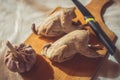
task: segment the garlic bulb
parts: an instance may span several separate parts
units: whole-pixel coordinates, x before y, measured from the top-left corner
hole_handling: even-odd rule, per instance
[[[8,41],[6,45],[7,45],[10,50],[6,50],[8,51],[6,52],[4,58],[4,62],[5,64],[8,68],[9,69],[14,72],[17,72],[22,73],[28,71],[32,68],[36,61],[36,54],[32,47],[29,45],[21,44],[18,46],[13,47],[11,43]]]

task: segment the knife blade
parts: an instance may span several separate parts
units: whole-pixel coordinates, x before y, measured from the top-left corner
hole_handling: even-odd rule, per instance
[[[115,45],[113,43],[103,30],[101,28],[97,21],[96,22],[93,16],[78,0],[72,0],[73,2],[77,7],[83,15],[86,21],[90,26],[95,33],[96,35],[107,49],[110,54],[113,55],[115,53],[116,49]]]

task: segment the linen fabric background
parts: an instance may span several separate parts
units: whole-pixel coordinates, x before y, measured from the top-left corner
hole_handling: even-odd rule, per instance
[[[32,33],[31,28],[32,23],[35,23],[37,27],[45,18],[46,18],[48,13],[53,9],[58,6],[66,7],[70,7],[74,6],[74,5],[71,0],[0,0],[0,80],[23,80],[21,76],[17,73],[10,72],[10,71],[6,69],[5,65],[3,63],[3,58],[6,48],[5,44],[6,40],[8,40],[12,42],[14,44],[18,44],[22,42]],[[115,44],[117,48],[117,53],[119,53],[120,55],[120,0],[113,0],[113,2],[106,10],[103,16],[105,23],[109,28],[110,29],[116,34],[118,38],[116,44]],[[109,56],[109,58],[106,63],[100,71],[100,72],[98,75],[97,80],[120,80],[120,64],[111,56]],[[90,1],[91,0],[79,0],[82,4],[87,5]],[[120,57],[119,55],[118,57]]]

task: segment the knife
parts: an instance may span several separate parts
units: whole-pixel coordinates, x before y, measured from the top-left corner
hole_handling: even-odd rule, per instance
[[[116,47],[115,46],[106,34],[101,28],[98,23],[94,18],[92,14],[77,0],[72,0],[73,2],[81,12],[83,15],[86,21],[90,26],[95,33],[96,35],[107,49],[110,54],[113,55],[115,53],[116,49]]]

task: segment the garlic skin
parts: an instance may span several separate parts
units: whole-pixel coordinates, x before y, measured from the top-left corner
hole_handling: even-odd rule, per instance
[[[6,54],[5,52],[4,61],[5,65],[9,68],[8,69],[14,72],[24,73],[25,72],[30,71],[31,67],[32,68],[36,61],[36,54],[32,47],[29,45],[21,44],[17,47],[18,46],[13,47],[16,52],[15,54],[12,50],[7,50]]]

